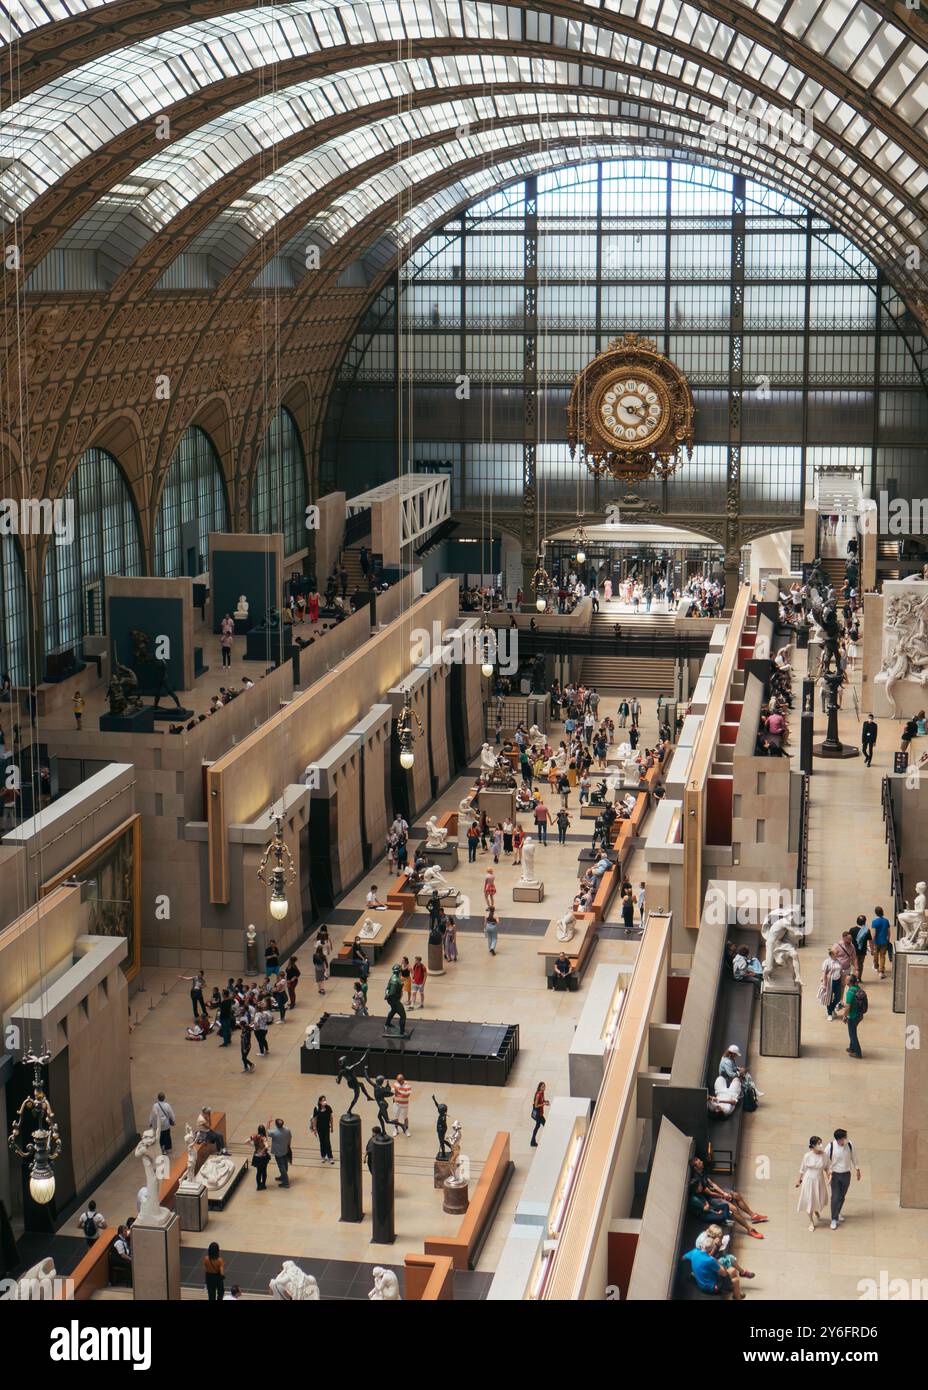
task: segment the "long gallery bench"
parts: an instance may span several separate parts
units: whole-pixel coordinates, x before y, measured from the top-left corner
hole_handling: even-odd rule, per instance
[[[477,1259],[514,1168],[510,1155],[510,1133],[500,1131],[494,1139],[479,1180],[470,1198],[468,1209],[455,1236],[430,1237],[424,1241],[425,1254],[450,1256],[454,1269],[466,1270],[473,1267]]]

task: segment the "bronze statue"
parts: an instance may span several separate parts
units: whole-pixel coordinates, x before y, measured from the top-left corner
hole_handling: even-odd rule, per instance
[[[380,1127],[380,1133],[386,1136],[386,1124],[392,1122],[395,1128],[399,1121],[389,1121],[386,1101],[393,1096],[393,1092],[383,1075],[378,1075],[373,1082],[366,1067],[363,1072],[367,1080],[372,1086],[374,1094],[373,1098],[377,1106],[377,1121]]]
[[[432,1098],[438,1113],[436,1124],[436,1132],[439,1143],[439,1152],[435,1158],[439,1160],[445,1160],[447,1156],[445,1151],[447,1146],[450,1153],[450,1147],[447,1143],[447,1104],[439,1103],[433,1093]]]
[[[338,1059],[338,1066],[336,1074],[336,1084],[340,1084],[343,1078],[354,1096],[345,1114],[351,1115],[362,1092],[367,1100],[372,1100],[364,1085],[357,1077],[354,1072],[365,1063],[368,1054],[367,1050],[356,1063],[349,1065],[347,1057],[343,1056]]]
[[[402,995],[403,987],[399,964],[394,964],[385,991],[384,997],[390,1008],[384,1026],[389,1031],[395,1014],[399,1020],[399,1032],[397,1036],[402,1037],[406,1036],[406,1014],[402,1001]]]

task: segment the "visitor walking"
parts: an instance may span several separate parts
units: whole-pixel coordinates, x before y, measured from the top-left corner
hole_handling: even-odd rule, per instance
[[[485,923],[484,930],[487,942],[488,949],[491,955],[495,956],[497,948],[499,924],[494,908],[490,905],[485,914]]]
[[[255,1035],[259,1048],[259,1054],[263,1056],[269,1054],[269,1046],[267,1040],[267,1032],[273,1021],[272,1011],[267,1006],[267,999],[261,998],[255,1013],[253,1025]]]
[[[80,1214],[77,1220],[77,1224],[83,1232],[88,1247],[92,1247],[96,1242],[102,1229],[106,1229],[106,1220],[98,1210],[95,1200],[90,1200],[87,1206]]]
[[[863,970],[870,942],[870,929],[865,915],[861,914],[856,918],[856,924],[851,934],[853,939],[856,959],[856,973],[859,980],[863,980]]]
[[[863,1058],[858,1035],[858,1027],[868,1008],[868,1000],[865,992],[861,987],[857,973],[852,973],[849,979],[844,1001],[836,1012],[840,1012],[847,1024],[849,1041],[847,1052],[857,1059]]]
[[[280,1174],[274,1179],[284,1187],[289,1187],[288,1169],[292,1161],[291,1132],[280,1117],[268,1122],[267,1131],[271,1146],[271,1154],[277,1165]]]
[[[408,957],[403,955],[400,965],[399,972],[402,984],[403,995],[405,996],[406,1004],[411,1006],[411,969]]]
[[[827,1145],[826,1152],[831,1175],[831,1230],[835,1229],[845,1220],[842,1211],[851,1182],[852,1173],[856,1173],[857,1182],[861,1181],[861,1171],[851,1142],[845,1129],[839,1128],[834,1131],[833,1140]]]
[[[220,1248],[218,1242],[211,1242],[203,1261],[207,1297],[209,1301],[222,1301],[224,1294],[224,1262],[220,1254]]]
[[[882,906],[876,906],[874,918],[871,922],[869,930],[871,941],[871,951],[875,970],[879,972],[880,979],[885,979],[886,973],[887,954],[889,946],[891,930],[890,923],[884,914]]]
[[[288,1001],[288,992],[286,978],[278,976],[272,992],[273,999],[278,1010],[280,1023],[284,1023]]]
[[[829,1021],[834,1021],[835,1011],[840,1004],[842,979],[842,964],[838,946],[832,945],[822,965],[822,974],[818,997],[820,1003],[825,1007]]]
[[[566,842],[566,837],[568,829],[571,823],[571,818],[568,811],[562,806],[558,811],[555,817],[558,831],[558,842],[563,846]]]
[[[821,1137],[813,1135],[809,1141],[809,1146],[801,1162],[799,1173],[795,1186],[800,1189],[797,1211],[806,1213],[809,1217],[809,1231],[815,1231],[817,1218],[825,1211],[828,1200],[828,1189],[827,1176],[829,1172],[829,1160],[823,1149]]]
[[[328,1163],[334,1166],[334,1159],[331,1144],[331,1137],[333,1121],[333,1109],[323,1094],[318,1099],[312,1115],[310,1127],[312,1132],[318,1139],[320,1147],[320,1157],[323,1164]]]
[[[191,982],[190,997],[193,1011],[194,1021],[197,1022],[200,1017],[208,1020],[208,1013],[203,994],[206,983],[202,969],[192,976],[182,975],[178,976],[179,979]]]
[[[492,834],[492,851],[494,864],[498,864],[500,855],[503,848],[503,832],[501,823],[498,823]]]
[[[861,731],[861,744],[865,765],[869,767],[872,765],[872,758],[878,734],[878,727],[871,712],[863,723]]]
[[[536,1088],[533,1099],[531,1113],[531,1117],[534,1122],[534,1127],[530,1143],[531,1147],[537,1147],[537,1136],[539,1131],[546,1123],[545,1110],[550,1104],[545,1095],[546,1082],[539,1082]]]
[[[484,890],[485,906],[491,910],[494,908],[496,892],[497,891],[494,873],[492,869],[488,869],[485,879],[484,886]]]
[[[313,970],[318,992],[321,995],[325,995],[326,959],[321,947],[317,944],[312,957]]]
[[[522,850],[525,837],[525,833],[520,824],[517,823],[513,833],[513,865],[521,865],[522,861]]]
[[[150,1114],[148,1127],[152,1129],[158,1134],[161,1150],[165,1153],[170,1153],[172,1148],[171,1128],[176,1124],[176,1118],[173,1109],[166,1101],[165,1092],[159,1092]]]
[[[287,986],[289,1009],[295,1008],[296,1000],[296,992],[301,975],[296,956],[290,956],[285,975]],[[321,927],[319,936],[321,937],[323,931],[326,931],[325,927]]]
[[[514,827],[511,819],[508,816],[502,824],[503,838],[503,853],[507,856],[511,855],[513,844],[513,833]]]
[[[549,824],[553,822],[549,811],[543,800],[540,800],[535,808],[534,815],[536,830],[540,843],[547,845],[547,828]]]
[[[255,1070],[255,1064],[250,1059],[253,1028],[243,1013],[239,1020],[241,1058],[244,1072],[251,1072]]]
[[[416,1007],[417,1001],[420,1009],[424,1008],[424,993],[427,974],[427,969],[420,956],[416,956],[413,963],[411,974],[412,983],[410,1009]]]
[[[632,932],[634,929],[634,902],[631,893],[628,892],[622,896],[621,911],[623,926],[626,932]]]
[[[478,824],[474,820],[468,829],[467,833],[468,863],[476,863],[477,850],[480,839],[480,833]]]
[[[409,1134],[409,1108],[411,1096],[411,1085],[406,1080],[403,1074],[398,1074],[391,1086],[394,1103],[394,1111],[392,1119],[396,1130],[401,1130],[407,1138]]]
[[[74,716],[77,730],[80,731],[82,726],[81,723],[85,705],[84,699],[80,690],[77,690],[72,697],[72,703]]]
[[[261,1191],[266,1190],[267,1173],[271,1155],[269,1141],[267,1135],[266,1127],[262,1124],[257,1127],[257,1132],[249,1137],[253,1147],[251,1165],[255,1170],[256,1190]]]
[[[233,1024],[233,1002],[230,990],[226,987],[222,992],[217,1015],[221,1039],[220,1047],[227,1047],[231,1045],[231,1035]]]

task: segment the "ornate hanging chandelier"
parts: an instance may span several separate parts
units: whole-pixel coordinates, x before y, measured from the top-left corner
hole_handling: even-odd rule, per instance
[[[61,1154],[63,1146],[54,1114],[45,1093],[43,1070],[51,1061],[50,1054],[36,1055],[30,1052],[23,1057],[23,1065],[33,1065],[33,1093],[24,1100],[17,1111],[8,1141],[10,1149],[20,1158],[30,1162],[29,1190],[33,1201],[40,1205],[48,1204],[55,1194],[55,1178],[52,1165]],[[20,1146],[20,1133],[27,1114],[34,1120],[28,1143]]]
[[[544,567],[544,556],[545,542],[542,541],[536,561],[536,567],[532,579],[532,589],[536,597],[536,610],[542,614],[547,610],[547,598],[551,584],[550,576]]]
[[[628,332],[592,360],[575,379],[568,404],[568,443],[572,460],[578,455],[593,476],[618,478],[633,484],[651,476],[666,477],[691,455],[694,442],[694,407],[692,393],[685,375],[658,350],[654,341]]]
[[[274,919],[280,921],[286,918],[289,908],[286,892],[286,884],[295,880],[296,873],[291,854],[283,836],[281,815],[275,815],[275,829],[273,837],[266,847],[257,872],[258,880],[272,888],[269,903],[269,911]],[[273,858],[273,866],[268,872],[268,861]]]
[[[417,735],[424,734],[424,728],[418,715],[412,707],[410,693],[407,689],[404,693],[404,705],[396,721],[396,735],[401,749],[399,758],[401,766],[407,771],[411,770],[415,760],[414,745]]]

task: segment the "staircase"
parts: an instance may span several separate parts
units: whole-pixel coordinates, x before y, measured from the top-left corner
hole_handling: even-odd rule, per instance
[[[356,586],[363,590],[367,589],[367,582],[364,577],[360,561],[360,552],[363,544],[370,551],[370,536],[366,540],[343,550],[339,560],[339,568],[343,566],[348,574],[347,593],[351,594]],[[328,576],[319,576],[323,588]]]
[[[841,597],[844,589],[845,579],[845,560],[829,557],[821,559],[821,566],[828,578],[829,587],[834,588],[837,597]]]
[[[594,687],[602,694],[664,694],[671,698],[674,690],[675,664],[672,657],[664,658],[594,655],[583,658],[582,680],[585,685]],[[599,637],[612,637],[615,624],[619,620],[622,635],[647,637],[663,634],[669,635],[674,631],[675,615],[659,613],[620,616],[601,612],[593,618],[590,634]]]

